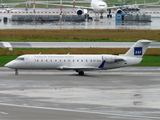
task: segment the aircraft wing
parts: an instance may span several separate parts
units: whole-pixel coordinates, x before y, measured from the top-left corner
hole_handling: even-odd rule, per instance
[[[75,8],[83,9],[92,10],[94,9],[91,7],[78,6],[75,6]],[[118,6],[115,6],[111,7],[107,7],[107,9],[113,9],[120,8]],[[72,7],[73,9],[73,5],[63,5],[62,3],[62,6],[67,7]],[[60,6],[60,4],[47,4],[50,5]],[[44,3],[39,3],[42,4]]]
[[[92,10],[94,9],[91,7],[78,6],[75,6],[75,8],[85,9]],[[73,7],[73,5],[63,5],[62,3],[62,6],[67,7]],[[48,5],[61,6],[60,4],[48,4]],[[43,3],[37,3],[40,4],[45,4]]]
[[[91,7],[79,6],[75,6],[75,8],[83,9],[92,10],[94,9]],[[107,7],[107,9],[116,9],[120,7],[118,6],[115,6],[111,7]],[[72,7],[73,9],[73,5],[66,5],[62,4],[62,6],[67,7]],[[60,4],[51,4],[49,3],[48,5],[60,6]],[[38,4],[45,4],[40,2],[39,2]],[[73,4],[73,1],[72,2]],[[76,2],[77,2],[77,1],[76,0]],[[88,2],[87,1],[87,3],[88,3]]]
[[[72,67],[68,67],[62,66],[61,69],[64,70],[88,70],[86,71],[91,70],[98,69],[96,67],[88,66],[82,66]]]
[[[118,6],[115,6],[111,7],[107,7],[107,9],[116,9],[120,7]]]

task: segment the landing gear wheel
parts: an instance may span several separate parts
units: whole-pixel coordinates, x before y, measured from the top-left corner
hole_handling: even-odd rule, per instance
[[[84,71],[79,71],[79,75],[84,75]]]
[[[18,70],[16,69],[15,71],[15,75],[18,75]]]
[[[100,19],[103,19],[103,16],[101,14]]]
[[[107,18],[112,18],[112,16],[113,15],[109,14],[108,13]]]

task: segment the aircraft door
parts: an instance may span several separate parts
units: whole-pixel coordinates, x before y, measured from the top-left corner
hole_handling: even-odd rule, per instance
[[[71,64],[71,60],[69,56],[67,59],[68,63],[68,66],[72,65]]]
[[[35,57],[33,56],[29,56],[27,57],[28,61],[28,66],[30,67],[34,67],[35,63]]]
[[[69,55],[67,55],[66,58],[67,62],[67,66],[70,66],[71,64],[71,59]]]

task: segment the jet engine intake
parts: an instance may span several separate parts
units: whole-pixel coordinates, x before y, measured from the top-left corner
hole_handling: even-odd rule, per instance
[[[76,11],[77,15],[82,15],[83,14],[83,10],[81,9],[77,9]]]
[[[125,12],[121,9],[118,9],[116,12],[116,14],[123,14]]]

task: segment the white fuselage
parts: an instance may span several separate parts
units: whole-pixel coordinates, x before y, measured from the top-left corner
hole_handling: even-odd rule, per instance
[[[104,54],[100,55],[72,55],[68,54],[64,55],[44,54],[39,54],[23,55],[18,57],[17,59],[13,60],[5,65],[5,67],[15,69],[15,74],[18,75],[18,69],[39,69],[46,70],[46,69],[50,70],[54,69],[63,70],[74,70],[80,74],[78,75],[84,75],[84,71],[98,70],[102,70],[111,69],[122,67],[133,65],[140,63],[142,59],[142,57],[147,49],[149,45],[152,41],[148,40],[139,40],[123,55],[106,55],[108,54],[102,55]]]
[[[100,0],[92,0],[91,2],[91,6],[94,12],[97,13],[101,13],[101,14],[107,11],[107,5],[104,1]]]
[[[6,64],[5,66],[14,69],[50,69],[69,70],[81,70],[85,71],[92,70],[97,70],[110,69],[122,67],[132,65],[137,64],[141,62],[142,58],[129,57],[125,56],[107,55],[59,55],[43,54],[37,55],[39,54],[33,54],[31,55],[23,55],[12,61]],[[125,60],[121,61],[115,61],[115,59],[121,59],[122,58]],[[104,61],[104,65],[103,63]]]

